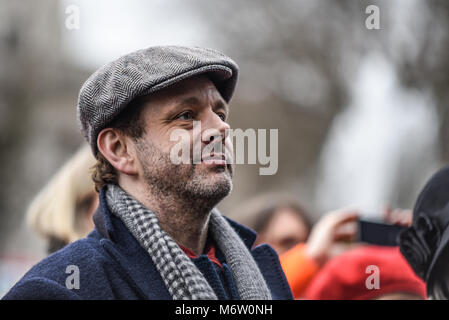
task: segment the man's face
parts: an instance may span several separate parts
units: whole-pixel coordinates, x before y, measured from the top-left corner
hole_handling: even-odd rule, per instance
[[[181,82],[155,94],[146,102],[142,114],[145,124],[145,133],[136,143],[137,155],[145,182],[152,190],[167,194],[174,193],[182,197],[200,200],[201,199],[217,203],[232,190],[232,167],[230,161],[233,152],[231,139],[227,133],[229,126],[227,120],[229,108],[212,82],[206,76],[199,76]],[[181,143],[189,149],[189,163],[174,164],[170,155],[174,146]],[[202,150],[209,145],[209,147],[220,145],[221,153],[208,154],[219,161],[208,161],[203,153],[200,163],[193,163],[193,151],[196,147]],[[171,141],[173,131],[181,128],[189,139]],[[201,124],[201,130],[194,130],[194,121]],[[229,161],[223,161],[223,157]]]

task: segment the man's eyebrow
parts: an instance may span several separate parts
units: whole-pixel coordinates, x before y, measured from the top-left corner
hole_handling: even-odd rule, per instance
[[[201,101],[196,97],[190,97],[183,99],[179,101],[176,103],[178,107],[179,106],[183,107],[186,106],[196,106],[201,104]]]
[[[177,107],[192,107],[197,106],[202,104],[201,100],[196,97],[189,97],[184,99],[180,100],[176,103]],[[220,99],[221,100],[216,100],[213,104],[213,108],[214,110],[219,109],[223,109],[227,112],[229,111],[229,107],[224,101]]]
[[[227,113],[229,112],[229,108],[228,104],[227,104],[222,100],[217,100],[214,104],[213,109],[224,109]]]

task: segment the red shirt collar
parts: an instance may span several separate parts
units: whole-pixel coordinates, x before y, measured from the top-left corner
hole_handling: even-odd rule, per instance
[[[222,269],[222,265],[216,256],[216,251],[214,245],[210,242],[209,241],[206,245],[204,252],[208,252],[207,253],[203,253],[208,256],[209,260],[216,264]],[[199,256],[197,255],[191,250],[179,244],[178,244],[188,257],[192,259],[198,258]]]

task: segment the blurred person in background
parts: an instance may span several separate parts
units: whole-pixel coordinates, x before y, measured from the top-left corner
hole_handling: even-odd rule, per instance
[[[400,235],[400,250],[417,275],[426,282],[428,299],[437,300],[449,300],[449,180],[449,167],[445,167],[433,175],[422,190],[416,202],[413,212],[413,216],[412,225]]]
[[[359,216],[357,211],[346,209],[326,213],[313,227],[307,213],[295,198],[278,194],[263,194],[243,204],[235,217],[241,223],[255,230],[258,235],[255,245],[267,243],[273,247],[280,256],[281,264],[295,298],[300,299],[308,284],[318,272],[327,260],[353,247],[350,241],[354,239],[356,232],[355,222]]]
[[[357,211],[348,209],[341,209],[327,213],[321,217],[313,227],[306,242],[297,244],[296,246],[280,255],[281,264],[288,280],[295,298],[298,299],[302,298],[304,291],[319,271],[329,260],[358,245],[352,242],[355,238],[357,231],[356,224],[359,214]]]
[[[361,245],[352,241],[357,231],[355,223],[358,217],[358,212],[346,209],[337,210],[324,215],[313,225],[310,220],[310,215],[299,202],[292,196],[275,193],[266,193],[246,202],[237,212],[235,219],[256,231],[258,235],[255,245],[267,243],[273,247],[280,256],[281,264],[295,298],[301,299],[309,283],[327,261],[338,255]],[[384,222],[409,226],[411,224],[411,210],[395,209],[387,206],[383,213]]]
[[[26,216],[28,225],[47,241],[47,252],[50,254],[62,248],[66,245],[77,240],[85,237],[95,227],[92,218],[95,210],[98,206],[98,195],[95,189],[90,173],[90,169],[94,166],[96,161],[92,154],[88,144],[84,144],[76,153],[50,180],[47,184],[36,196],[28,207]]]
[[[318,273],[310,283],[305,292],[305,298],[309,300],[422,300],[426,299],[425,283],[415,274],[401,254],[398,247],[387,247],[367,245],[346,252],[330,260]]]
[[[308,213],[295,198],[290,196],[276,193],[267,193],[256,197],[246,202],[234,211],[233,217],[243,224],[254,230],[258,233],[257,239],[255,245],[263,243],[269,243],[279,255],[290,249],[299,243],[305,243],[313,226]]]

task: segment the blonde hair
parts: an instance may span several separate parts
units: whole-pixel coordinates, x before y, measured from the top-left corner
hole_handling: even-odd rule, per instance
[[[79,214],[76,212],[78,204],[86,198],[90,193],[95,192],[94,184],[90,176],[90,171],[95,162],[95,160],[88,145],[84,145],[76,153],[53,177],[32,201],[27,210],[26,217],[28,225],[40,235],[49,240],[53,238],[68,243],[75,241],[85,236],[88,230],[82,230],[78,224]]]

